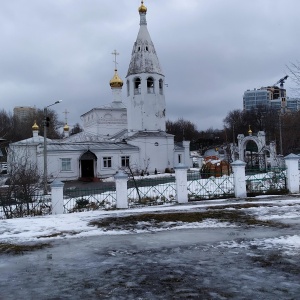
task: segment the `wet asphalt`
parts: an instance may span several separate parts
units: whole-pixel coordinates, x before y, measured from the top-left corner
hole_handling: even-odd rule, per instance
[[[243,246],[255,238],[262,238],[298,234],[300,227],[299,219],[288,228],[243,227],[235,228],[195,229],[187,229],[119,235],[105,235],[94,237],[64,239],[51,242],[52,247],[16,256],[0,255],[0,299],[10,300],[27,299],[147,299],[299,299],[300,287],[300,254],[289,255],[278,249],[265,249],[257,247],[244,247],[230,248],[224,246],[223,242],[234,242]]]

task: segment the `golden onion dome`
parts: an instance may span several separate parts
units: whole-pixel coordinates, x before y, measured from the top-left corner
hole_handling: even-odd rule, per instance
[[[69,131],[69,125],[68,127],[67,122],[63,128],[64,131]]]
[[[139,10],[140,13],[146,13],[147,12],[147,8],[148,7],[144,6],[144,2],[142,1],[141,1],[141,5],[138,10]]]
[[[113,77],[110,81],[110,86],[113,88],[119,88],[123,86],[123,82],[121,78],[119,76],[117,72],[117,69],[115,69],[115,73]]]
[[[252,131],[250,125],[249,126],[248,134],[251,135],[252,135]]]
[[[37,122],[35,120],[33,127],[32,125],[32,130],[37,131],[39,130],[39,126],[35,123]]]

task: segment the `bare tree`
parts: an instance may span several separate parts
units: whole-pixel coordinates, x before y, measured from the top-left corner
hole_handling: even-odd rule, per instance
[[[197,140],[199,133],[197,130],[196,125],[189,121],[182,118],[181,118],[174,122],[168,120],[166,123],[167,132],[171,134],[175,135],[175,141],[178,142],[185,140],[187,140],[192,141]]]
[[[140,204],[142,202],[142,198],[140,194],[138,182],[136,177],[140,175],[141,176],[145,176],[143,175],[148,174],[148,170],[150,162],[150,158],[149,158],[147,159],[146,159],[144,163],[145,163],[144,169],[140,168],[137,164],[129,164],[128,166],[120,168],[132,179],[132,180],[134,187],[137,193]]]
[[[1,205],[6,218],[21,217],[29,215],[34,215],[41,214],[39,203],[36,202],[37,197],[41,189],[41,174],[39,174],[37,166],[34,162],[32,162],[28,153],[24,151],[21,156],[21,153],[14,155],[14,161],[9,162],[8,179],[8,187],[2,188],[0,192],[0,205]]]
[[[44,111],[38,108],[25,118],[27,119],[21,119],[3,110],[0,110],[0,138],[5,139],[4,146],[8,146],[9,143],[19,141],[28,138],[32,137],[32,125],[36,122],[40,129],[40,135],[44,135],[43,134]],[[49,109],[48,112],[48,117],[50,118],[49,127],[47,131],[48,138],[54,139],[59,138],[63,135],[60,132],[61,127],[63,126],[63,122],[60,121],[56,112]]]
[[[288,66],[287,67],[290,73],[290,76],[291,78],[296,84],[299,88],[297,88],[297,89],[299,93],[300,85],[300,61],[296,61],[296,63],[292,63]]]
[[[70,135],[73,135],[79,133],[83,131],[83,129],[80,125],[79,123],[76,123],[73,127],[70,132]]]

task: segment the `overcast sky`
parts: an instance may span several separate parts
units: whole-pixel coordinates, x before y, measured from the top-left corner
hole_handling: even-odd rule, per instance
[[[242,98],[245,90],[273,84],[288,73],[287,65],[300,59],[300,27],[299,22],[300,0],[166,0],[144,0],[148,10],[147,15],[148,29],[155,46],[168,86],[166,90],[167,118],[174,121],[181,117],[191,121],[197,125],[198,130],[223,128],[223,120],[229,111],[242,108]],[[112,98],[109,82],[115,72],[112,53],[115,48],[120,54],[118,58],[118,73],[124,81],[130,61],[132,48],[139,29],[139,0],[121,0],[115,1],[99,0],[10,0],[0,2],[0,108],[12,112],[15,106],[34,106],[42,108],[62,98],[62,103],[52,107],[58,112],[60,119],[64,120],[64,110],[68,111],[68,124],[73,125],[77,122],[81,123],[80,115],[95,107],[110,103]],[[288,95],[293,96],[291,89],[293,83],[289,78],[285,85]]]

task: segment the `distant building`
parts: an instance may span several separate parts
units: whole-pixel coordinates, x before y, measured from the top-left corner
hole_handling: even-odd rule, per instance
[[[300,110],[300,98],[292,98],[286,97],[286,90],[276,86],[269,86],[267,87],[261,87],[260,89],[248,90],[244,92],[243,101],[243,109],[247,111],[258,108],[263,108],[274,109],[280,111],[280,110],[287,111],[296,111]]]
[[[14,116],[21,120],[23,120],[25,119],[34,113],[35,113],[36,109],[35,107],[23,106],[18,106],[14,108],[13,111]]]

